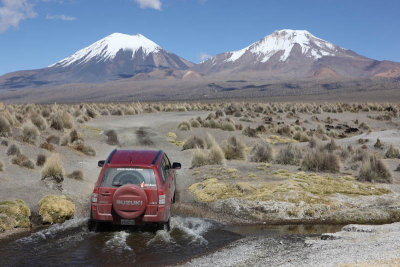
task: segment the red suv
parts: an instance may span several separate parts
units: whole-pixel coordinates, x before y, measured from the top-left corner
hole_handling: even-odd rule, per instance
[[[176,162],[171,165],[167,155],[162,151],[134,150],[118,150],[114,149],[110,154],[107,160],[102,160],[98,162],[98,166],[102,168],[91,197],[91,210],[89,224],[89,230],[97,230],[102,223],[106,222],[118,225],[140,225],[150,223],[154,224],[160,229],[169,230],[169,226],[171,211],[171,205],[175,200],[176,176],[176,169],[181,169],[181,164]]]

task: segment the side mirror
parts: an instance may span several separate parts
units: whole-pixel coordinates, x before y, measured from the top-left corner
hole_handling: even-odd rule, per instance
[[[105,160],[102,160],[98,161],[98,167],[103,167],[105,164]]]
[[[181,163],[175,162],[172,164],[172,169],[181,169]]]

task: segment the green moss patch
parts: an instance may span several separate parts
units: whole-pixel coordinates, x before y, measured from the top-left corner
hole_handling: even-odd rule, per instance
[[[227,183],[214,178],[208,178],[201,182],[194,184],[188,188],[200,202],[210,202],[222,199],[233,198],[241,198],[258,201],[266,201],[271,200],[295,203],[322,204],[332,204],[329,195],[338,194],[360,196],[377,195],[381,195],[390,193],[390,191],[384,188],[378,187],[374,184],[357,182],[355,177],[350,176],[334,177],[317,175],[313,173],[297,172],[299,173],[291,173],[285,170],[279,170],[273,173],[279,176],[289,178],[283,182],[269,183],[256,182],[258,184],[252,182],[244,183]]]
[[[16,200],[14,201],[0,201],[0,232],[1,232],[15,228],[30,228],[30,220],[29,218],[31,214],[30,210],[23,200]]]
[[[47,223],[51,224],[56,223],[63,223],[64,221],[73,217],[75,212],[75,206],[72,201],[67,198],[67,197],[63,195],[59,196],[53,195],[49,195],[42,198],[38,203],[39,207],[39,215],[41,215],[43,223]]]

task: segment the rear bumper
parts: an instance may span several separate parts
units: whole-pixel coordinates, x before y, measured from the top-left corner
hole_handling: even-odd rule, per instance
[[[133,219],[135,220],[135,224],[154,223],[167,222],[162,219],[166,217],[164,213],[165,211],[164,205],[150,205],[146,207],[145,213]],[[109,213],[100,213],[98,207],[97,209],[98,204],[91,204],[91,216],[92,220],[99,222],[107,222],[115,224],[121,224],[121,219],[125,219],[120,217],[120,216],[113,212]]]

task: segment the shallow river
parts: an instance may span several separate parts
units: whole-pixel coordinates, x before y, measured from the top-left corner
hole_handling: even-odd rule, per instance
[[[155,232],[124,229],[112,230],[96,233],[87,231],[87,219],[76,219],[68,221],[61,225],[54,225],[26,236],[0,241],[0,266],[123,266],[130,265],[153,266],[160,266],[187,262],[192,258],[209,253],[246,236],[263,236],[276,237],[284,235],[314,235],[329,232],[335,232],[340,230],[341,226],[318,225],[314,226],[270,226],[266,225],[250,226],[226,226],[213,221],[195,218],[172,217],[171,222],[171,230],[167,232],[162,230]]]

